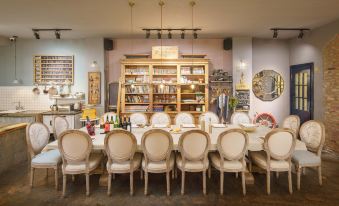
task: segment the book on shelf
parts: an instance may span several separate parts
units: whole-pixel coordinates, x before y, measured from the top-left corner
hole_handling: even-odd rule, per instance
[[[125,74],[128,75],[146,75],[150,74],[148,72],[148,68],[139,68],[135,67],[137,68],[126,68],[125,70]]]
[[[167,75],[165,74],[170,75],[176,75],[176,68],[172,69],[164,69],[154,68],[154,74],[157,75]]]
[[[134,105],[130,106],[126,106],[125,109],[126,112],[147,112],[149,107],[150,106],[144,105]]]
[[[176,93],[176,86],[172,85],[165,85],[161,87],[160,86],[159,84],[158,86],[154,86],[154,90],[153,88],[154,93]]]
[[[126,77],[125,80],[126,83],[149,83],[149,76],[139,76],[135,77]]]
[[[130,95],[126,96],[126,103],[149,103],[149,96],[147,95]]]
[[[128,86],[126,86],[126,93],[149,93],[149,86],[147,85],[135,85],[134,87]]]

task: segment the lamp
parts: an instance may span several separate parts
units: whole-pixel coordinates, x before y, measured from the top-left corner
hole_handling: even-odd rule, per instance
[[[172,39],[172,37],[171,30],[168,30],[168,39]]]

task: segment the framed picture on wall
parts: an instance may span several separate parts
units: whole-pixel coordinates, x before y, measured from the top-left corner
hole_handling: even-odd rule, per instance
[[[94,105],[102,103],[101,102],[101,72],[88,72],[88,104],[94,104]]]

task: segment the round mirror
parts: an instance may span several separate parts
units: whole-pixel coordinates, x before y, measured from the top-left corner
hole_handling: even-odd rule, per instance
[[[272,70],[263,70],[261,71],[255,75],[252,81],[252,90],[256,97],[264,101],[272,101],[277,98],[281,95],[284,89],[284,81],[281,75],[278,73]]]

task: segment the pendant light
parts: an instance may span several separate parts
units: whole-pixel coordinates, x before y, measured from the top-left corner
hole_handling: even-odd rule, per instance
[[[12,43],[13,45],[14,43],[14,77],[13,84],[19,84],[19,80],[17,79],[16,64],[16,41],[18,37],[16,36],[12,36],[10,39],[10,40]]]

